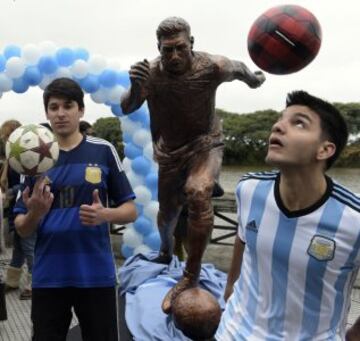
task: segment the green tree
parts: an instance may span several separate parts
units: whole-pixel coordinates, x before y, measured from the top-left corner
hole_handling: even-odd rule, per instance
[[[118,152],[121,159],[125,158],[124,157],[124,150],[122,136],[121,128],[121,124],[119,119],[115,117],[111,117],[107,118],[101,118],[96,121],[93,125],[93,130],[94,128],[95,135],[108,141],[112,143],[115,147]]]
[[[231,113],[218,109],[217,112],[221,119],[222,119],[225,145],[224,152],[224,164],[237,164],[256,165],[263,164],[267,149],[268,140],[272,126],[279,116],[279,113],[273,110],[269,110],[257,111],[253,113],[240,115]]]

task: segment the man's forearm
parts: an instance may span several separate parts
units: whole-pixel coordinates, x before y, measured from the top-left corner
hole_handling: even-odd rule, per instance
[[[105,208],[102,210],[101,217],[103,220],[109,223],[122,224],[126,224],[134,221],[137,217],[137,212],[136,207],[133,201],[129,201],[122,204],[122,205],[115,208]]]
[[[15,221],[14,220],[16,230],[21,237],[26,237],[34,233],[37,229],[41,219],[42,218],[36,215],[31,212],[27,212],[26,214],[20,214],[16,216]]]

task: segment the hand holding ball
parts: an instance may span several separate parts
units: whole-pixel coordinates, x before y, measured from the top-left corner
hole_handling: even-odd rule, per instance
[[[32,124],[24,125],[13,131],[6,143],[5,150],[7,160],[8,159],[10,167],[20,174],[34,176],[42,174],[54,166],[59,156],[59,146],[52,132],[44,126]]]

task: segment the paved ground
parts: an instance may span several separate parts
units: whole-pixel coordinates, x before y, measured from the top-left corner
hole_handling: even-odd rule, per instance
[[[31,337],[30,308],[31,301],[23,301],[19,300],[19,290],[16,290],[7,294],[6,298],[7,302],[8,320],[0,322],[0,341],[29,341]],[[232,252],[232,247],[227,246],[209,245],[204,258],[204,262],[209,262],[214,264],[219,269],[226,272],[227,271],[231,260]],[[355,288],[352,293],[352,304],[348,319],[348,323],[350,326],[359,315],[360,317],[360,289]],[[9,262],[10,256],[10,249],[7,249],[6,254],[0,255],[0,271]],[[121,239],[120,235],[112,237],[114,250],[117,255],[119,254]],[[123,260],[117,257],[117,262],[119,266],[122,264]],[[76,324],[76,320],[73,320],[73,325]],[[216,232],[214,233],[218,234],[221,232]]]

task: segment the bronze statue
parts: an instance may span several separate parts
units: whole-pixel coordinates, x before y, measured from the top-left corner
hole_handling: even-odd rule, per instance
[[[253,73],[241,62],[234,61],[222,56],[193,51],[194,39],[191,35],[189,24],[183,18],[171,17],[161,22],[156,32],[160,56],[150,62],[145,59],[131,66],[130,72],[131,86],[120,101],[124,114],[129,114],[138,108],[147,100],[150,113],[151,128],[154,150],[154,156],[159,165],[158,198],[159,202],[158,225],[161,238],[161,246],[159,256],[153,261],[170,264],[173,252],[173,232],[183,205],[188,204],[188,235],[189,253],[182,279],[167,294],[162,304],[162,310],[168,314],[171,310],[171,304],[177,295],[186,289],[196,287],[201,267],[201,260],[213,227],[213,216],[211,197],[215,180],[218,176],[222,162],[223,146],[222,132],[219,118],[215,115],[215,97],[217,88],[221,83],[237,79],[242,81],[252,88],[260,86],[266,79],[261,71]]]

